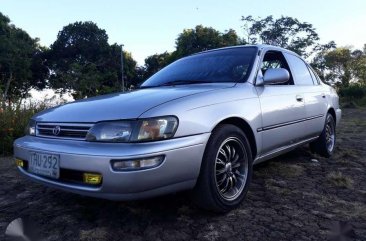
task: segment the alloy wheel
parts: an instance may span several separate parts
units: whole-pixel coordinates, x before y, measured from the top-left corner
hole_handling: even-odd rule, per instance
[[[233,137],[229,137],[222,143],[217,153],[215,163],[215,181],[217,189],[223,199],[230,201],[233,200],[239,196],[242,192],[245,186],[248,174],[248,157],[246,153],[242,142],[237,138]]]
[[[328,151],[331,152],[332,152],[334,147],[335,141],[335,131],[334,124],[331,118],[327,121],[325,132],[326,146]]]

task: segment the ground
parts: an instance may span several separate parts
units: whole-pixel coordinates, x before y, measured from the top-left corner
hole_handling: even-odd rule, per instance
[[[351,240],[366,240],[366,109],[344,109],[342,121],[337,131],[337,145],[334,156],[328,159],[311,154],[308,145],[265,163],[255,166],[253,180],[246,199],[239,208],[224,215],[219,215],[203,211],[197,208],[190,202],[189,193],[181,193],[138,202],[114,202],[84,197],[41,186],[22,177],[17,171],[11,157],[0,158],[0,240],[10,240],[3,235],[9,222],[20,217],[31,222],[34,231],[46,240],[252,240],[327,240],[341,225],[341,229],[350,228]]]

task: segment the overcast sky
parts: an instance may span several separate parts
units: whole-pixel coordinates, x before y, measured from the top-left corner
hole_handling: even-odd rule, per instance
[[[186,28],[192,28],[199,24],[213,27],[218,30],[222,31],[232,28],[236,30],[239,36],[243,36],[241,16],[250,15],[264,17],[271,15],[278,17],[282,15],[294,17],[313,24],[320,36],[323,43],[333,40],[340,46],[351,45],[360,49],[366,42],[366,0],[334,0],[330,1],[314,0],[299,1],[291,0],[278,0],[274,1],[266,0],[257,1],[237,0],[186,0],[182,1],[166,0],[141,1],[85,0],[0,0],[0,11],[9,17],[15,25],[25,30],[33,37],[39,37],[42,45],[48,46],[54,42],[58,33],[65,25],[77,21],[92,21],[97,23],[99,27],[105,29],[109,37],[110,43],[124,43],[126,51],[130,51],[139,64],[143,64],[146,57],[155,53],[174,50],[176,36]]]

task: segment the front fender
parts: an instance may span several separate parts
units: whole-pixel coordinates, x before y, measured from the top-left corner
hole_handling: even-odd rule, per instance
[[[179,137],[199,134],[204,133],[210,133],[218,124],[226,119],[234,117],[239,118],[247,122],[254,134],[258,153],[261,151],[261,135],[256,130],[262,126],[262,119],[260,103],[254,86],[248,83],[239,84],[235,87],[216,91],[209,93],[204,93],[174,101],[162,105],[157,108],[152,109],[142,115],[141,118],[145,118],[157,116],[174,115],[179,118],[179,125],[175,137]]]

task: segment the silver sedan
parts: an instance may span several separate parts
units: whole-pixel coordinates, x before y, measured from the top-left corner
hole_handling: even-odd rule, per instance
[[[325,157],[333,154],[336,138],[335,129],[341,117],[338,98],[334,89],[321,81],[314,70],[295,53],[281,48],[265,45],[251,46],[240,46],[211,50],[183,58],[169,65],[148,79],[136,90],[124,93],[116,93],[77,101],[43,111],[32,117],[27,128],[27,135],[14,141],[14,154],[19,171],[30,179],[52,187],[84,195],[115,200],[128,200],[145,198],[183,190],[192,189],[193,199],[200,207],[219,212],[226,212],[238,206],[244,199],[251,180],[252,166],[310,142],[311,150]]]

